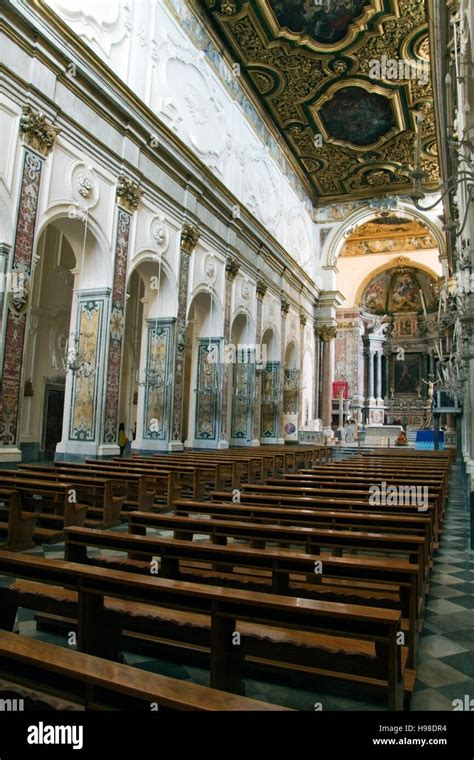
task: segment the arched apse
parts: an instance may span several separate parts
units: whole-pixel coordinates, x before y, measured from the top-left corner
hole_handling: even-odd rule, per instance
[[[391,270],[395,270],[400,269],[400,265],[395,262],[397,261],[392,261],[371,271],[362,281],[359,285],[354,298],[354,305],[357,306],[361,305],[362,298],[364,293],[371,282],[376,279],[378,275]],[[403,262],[403,269],[419,271],[425,273],[435,284],[439,279],[437,274],[430,268],[417,262],[411,261],[407,259],[407,260]]]

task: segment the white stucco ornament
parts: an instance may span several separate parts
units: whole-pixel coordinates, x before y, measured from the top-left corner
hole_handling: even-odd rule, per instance
[[[80,162],[71,166],[70,182],[73,195],[79,206],[89,209],[95,206],[99,200],[99,184],[94,174],[93,167]]]
[[[155,216],[151,219],[150,228],[150,238],[152,243],[152,247],[155,251],[157,249],[160,254],[165,252],[167,250],[169,243],[169,234],[164,216]]]

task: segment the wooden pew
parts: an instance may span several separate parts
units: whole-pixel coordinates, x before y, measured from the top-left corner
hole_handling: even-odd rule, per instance
[[[199,498],[203,497],[207,486],[219,481],[221,488],[225,485],[224,481],[215,476],[215,468],[207,468],[207,473],[203,473],[202,469],[191,465],[179,465],[160,463],[156,463],[154,459],[150,457],[144,458],[136,457],[130,458],[119,457],[102,462],[100,466],[110,471],[141,474],[154,481],[158,493],[165,497],[165,503],[169,506],[172,502],[174,493],[183,494],[186,490],[191,494],[200,494]],[[95,459],[87,459],[85,463],[94,466]]]
[[[161,464],[168,464],[179,466],[188,464],[199,468],[204,472],[214,471],[221,482],[226,483],[233,487],[238,487],[241,481],[252,482],[257,478],[254,472],[255,467],[261,466],[261,460],[256,459],[250,462],[248,458],[236,457],[229,457],[227,454],[221,455],[216,452],[204,453],[190,452],[186,451],[172,454],[156,454],[151,459]],[[143,457],[132,456],[133,459],[141,458],[143,461]]]
[[[368,497],[371,493],[370,489],[375,485],[381,490],[383,482],[387,486],[394,486],[401,487],[400,495],[419,494],[417,489],[421,489],[422,498],[427,494],[428,500],[437,503],[437,514],[442,515],[444,497],[441,479],[429,478],[407,474],[402,475],[394,474],[385,474],[375,478],[369,474],[354,474],[348,471],[334,473],[319,472],[315,473],[309,470],[304,470],[294,475],[289,474],[278,480],[270,478],[265,482],[269,485],[284,485],[300,487],[311,487],[319,489],[332,489],[343,490],[350,493],[366,492]]]
[[[17,482],[21,479],[30,478],[38,482],[67,485],[69,493],[76,492],[76,498],[81,498],[82,503],[88,505],[88,512],[94,516],[94,520],[98,526],[111,527],[120,524],[120,516],[127,494],[124,484],[107,477],[91,476],[65,473],[49,467],[49,472],[44,472],[39,469],[11,471],[14,481]]]
[[[20,551],[34,547],[33,539],[36,523],[37,515],[33,512],[26,512],[22,510],[20,493],[16,490],[1,487],[0,490],[0,501],[4,506],[0,508],[0,533],[6,533],[6,543],[3,547],[15,551]],[[1,521],[5,518],[7,521]]]
[[[123,505],[142,511],[147,511],[152,509],[155,497],[155,486],[149,482],[145,476],[139,473],[127,473],[100,466],[96,466],[83,463],[56,463],[52,466],[34,464],[18,465],[18,471],[36,474],[43,476],[54,472],[56,477],[69,479],[76,476],[90,478],[96,476],[100,479],[113,477],[114,482],[126,486],[126,497]]]
[[[0,551],[0,573],[18,579],[35,580],[36,592],[24,593],[14,588],[0,587],[0,628],[11,628],[19,604],[35,609],[43,609],[55,601],[60,606],[66,595],[77,610],[79,650],[92,654],[117,651],[121,632],[134,613],[148,622],[155,634],[164,635],[167,620],[183,620],[182,612],[201,614],[201,635],[210,650],[211,670],[211,687],[236,692],[242,691],[242,668],[245,658],[282,670],[297,670],[313,677],[328,677],[385,690],[390,710],[401,710],[403,702],[403,675],[401,649],[397,642],[402,618],[399,611],[370,608],[364,606],[333,603],[177,581],[67,562],[40,558]],[[304,631],[313,634],[302,665],[301,654],[287,645],[287,637]],[[232,646],[233,631],[242,631],[241,646]],[[342,655],[344,643],[351,648],[352,654]],[[270,646],[268,637],[273,630],[276,641]],[[69,590],[79,592],[74,603]],[[55,586],[47,595],[46,584]]]
[[[378,552],[376,556],[380,558],[384,550],[398,552],[409,556],[412,566],[416,567],[418,603],[411,605],[410,615],[413,621],[413,632],[416,628],[415,621],[422,612],[423,578],[423,566],[412,562],[422,554],[413,549],[413,543],[402,547],[396,536],[388,536],[390,543],[380,541],[379,534],[361,537],[360,533],[333,535],[331,531],[319,531],[315,529],[254,524],[239,522],[214,521],[164,516],[162,520],[147,513],[132,513],[130,530],[145,533],[147,525],[175,530],[181,539],[187,532],[191,537],[195,533],[209,534],[218,546],[212,548],[221,549],[229,537],[260,542],[260,546],[268,542],[303,544],[307,554],[315,555],[309,565],[303,554],[302,565],[292,564],[292,572],[303,572],[305,567],[312,567],[316,556],[320,558],[325,566],[327,555],[320,555],[321,548],[334,548],[369,547]],[[85,561],[87,544],[107,549],[114,548],[131,553],[131,559],[144,559],[145,549],[162,557],[162,571],[168,577],[175,577],[179,567],[176,557],[217,562],[217,569],[222,567],[221,557],[230,556],[225,552],[213,552],[209,546],[157,537],[147,537],[143,544],[134,537],[108,532],[82,530],[67,532],[66,558],[72,561]],[[272,589],[285,594],[288,588],[288,578],[283,578],[283,570],[277,560],[280,555],[259,554],[260,549],[251,549],[255,554],[246,552],[240,564],[252,567],[266,567],[271,558],[275,574]],[[242,547],[231,545],[237,556]],[[291,560],[298,556],[291,553]],[[288,559],[283,551],[282,559]],[[366,558],[367,562],[374,557]]]
[[[37,517],[32,540],[52,543],[63,540],[63,527],[68,526],[84,525],[88,508],[86,504],[70,500],[71,485],[67,483],[29,477],[18,471],[0,470],[0,488],[13,489],[19,492],[24,505]],[[44,527],[37,523],[42,523],[52,527]]]
[[[47,643],[42,641],[0,630],[0,677],[28,687],[34,687],[43,693],[57,695],[56,679],[59,675],[61,679],[61,696],[76,704],[84,706],[86,710],[122,709],[136,709],[141,707],[149,711],[152,704],[156,704],[162,709],[172,710],[215,711],[287,711],[287,708],[235,695],[139,669]],[[51,684],[51,675],[56,678]]]
[[[148,456],[133,454],[131,458],[112,458],[111,462],[117,462],[121,466],[133,466],[149,468],[156,472],[172,472],[176,474],[179,483],[190,488],[192,492],[203,494],[207,488],[213,488],[217,482],[220,489],[226,489],[228,482],[232,488],[239,486],[240,480],[237,474],[234,462],[200,459],[185,455],[174,455],[159,454]]]
[[[236,576],[236,565],[249,567],[248,558],[255,561],[250,567],[269,571],[272,592],[315,598],[325,598],[335,601],[346,598],[349,603],[376,604],[380,600],[380,606],[387,606],[386,585],[380,588],[380,584],[397,584],[401,586],[400,607],[403,617],[408,620],[409,640],[408,668],[414,667],[417,638],[422,611],[422,601],[418,595],[418,566],[403,560],[366,557],[332,557],[328,555],[318,555],[322,563],[323,573],[317,576],[310,573],[304,585],[291,583],[294,574],[307,572],[307,568],[312,569],[318,556],[306,557],[294,551],[268,548],[268,542],[287,542],[288,537],[294,544],[303,544],[307,555],[312,553],[311,538],[307,531],[291,528],[291,536],[274,530],[274,525],[255,525],[255,531],[246,531],[248,524],[232,522],[185,518],[178,516],[163,516],[136,512],[130,514],[129,533],[144,536],[147,528],[173,530],[176,541],[171,547],[172,555],[189,564],[192,552],[185,541],[193,538],[195,534],[208,534],[217,546],[226,546],[227,552],[211,553],[207,544],[198,543],[193,558],[201,561],[219,560],[217,567],[225,568],[226,562],[234,571],[226,576],[218,574],[219,581],[231,584],[242,583],[242,576]],[[116,544],[113,537],[89,533],[74,531],[67,536],[67,558],[76,561],[83,561],[87,558],[84,549],[91,545],[101,548],[120,547],[129,551],[129,557],[143,556],[141,550],[137,555],[121,537]],[[228,537],[246,538],[252,542],[252,535],[260,545],[257,550],[251,543],[250,551],[239,544],[227,544]],[[181,561],[178,569],[176,564],[164,564],[160,573],[171,572],[174,578],[179,569],[180,577],[186,572]],[[163,557],[163,549],[169,559],[170,543],[165,538],[166,543],[153,544],[153,552]],[[245,576],[244,581],[247,586],[252,582],[261,584],[263,579]],[[192,571],[209,579],[209,572],[201,569]],[[334,578],[344,578],[343,585],[334,586]],[[369,581],[369,590],[363,587],[362,580]],[[69,556],[69,544],[75,547]],[[153,536],[153,540],[160,542],[161,538]],[[147,561],[144,568],[150,569]],[[133,541],[132,549],[138,545]],[[118,568],[123,565],[119,559]]]
[[[284,525],[298,525],[310,527],[330,527],[334,529],[340,527],[364,530],[375,528],[377,532],[390,532],[409,533],[424,536],[428,547],[432,547],[432,522],[429,516],[424,514],[406,514],[386,513],[382,507],[378,513],[374,507],[369,511],[339,511],[327,509],[299,509],[295,507],[274,507],[240,503],[218,502],[179,499],[174,502],[173,508],[176,515],[187,516],[199,514],[226,519],[250,520],[254,522]]]
[[[417,473],[423,477],[440,477],[443,482],[443,486],[447,487],[449,475],[449,467],[447,463],[439,462],[430,463],[423,460],[413,462],[404,458],[396,458],[394,461],[387,458],[376,459],[360,458],[361,459],[354,458],[349,461],[343,460],[334,462],[327,467],[327,471],[349,471],[355,474],[367,474],[388,473],[403,474],[408,473],[413,474]],[[320,466],[310,468],[315,471],[320,471]]]
[[[369,494],[362,490],[357,493],[353,490],[317,488],[300,486],[289,487],[284,485],[280,486],[250,485],[243,484],[239,492],[239,503],[245,503],[264,504],[282,506],[292,506],[309,508],[316,507],[363,511],[367,510],[374,511],[375,505],[369,504]],[[434,541],[438,541],[440,526],[439,502],[433,495],[426,506],[420,507],[416,505],[388,504],[380,505],[380,509],[389,513],[426,514],[432,517]],[[225,492],[217,491],[210,494],[211,501],[229,501],[229,495]]]

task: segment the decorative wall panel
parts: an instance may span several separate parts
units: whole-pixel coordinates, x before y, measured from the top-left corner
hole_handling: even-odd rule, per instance
[[[280,362],[268,362],[262,373],[262,393],[261,416],[261,432],[260,434],[262,438],[276,438],[278,434],[279,411],[280,389]]]
[[[198,343],[198,358],[196,392],[195,438],[208,441],[217,441],[219,424],[219,407],[221,395],[220,390],[220,366],[216,359],[219,355],[220,345],[220,339],[201,339]]]
[[[12,271],[23,275],[23,285],[9,294],[5,333],[5,345],[8,349],[4,352],[1,378],[0,411],[0,445],[13,446],[17,443],[21,377],[28,303],[30,295],[30,277],[37,208],[43,160],[35,153],[25,149],[13,257],[11,267]]]
[[[79,299],[77,324],[78,342],[78,351],[87,367],[91,369],[91,375],[74,374],[72,384],[69,440],[82,441],[95,441],[97,432],[96,427],[97,416],[100,411],[98,407],[98,398],[104,336],[104,320],[107,314],[108,298],[92,297],[88,295]]]
[[[252,433],[252,408],[254,392],[255,376],[255,363],[252,359],[249,351],[248,356],[246,361],[239,361],[234,364],[233,371],[233,387],[232,410],[231,438],[244,441],[250,440]]]
[[[171,391],[174,326],[173,322],[169,320],[147,320],[148,326],[146,376],[154,376],[156,381],[145,385],[143,438],[150,439],[167,440],[169,435],[169,426]]]
[[[107,371],[104,430],[104,443],[115,443],[117,439],[118,425],[117,419],[118,411],[120,380],[124,325],[126,274],[131,216],[121,208],[117,209],[117,228],[115,246],[115,257],[111,315],[110,320],[109,344]]]

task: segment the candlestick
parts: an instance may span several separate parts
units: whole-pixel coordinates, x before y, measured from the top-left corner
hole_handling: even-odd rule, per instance
[[[420,297],[424,315],[427,320],[427,312],[426,308],[423,294],[422,289],[419,289]]]

